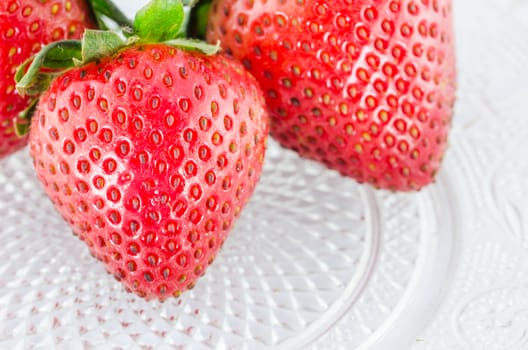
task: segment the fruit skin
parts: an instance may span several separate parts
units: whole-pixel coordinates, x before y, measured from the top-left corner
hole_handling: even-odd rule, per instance
[[[285,147],[297,151],[301,156],[319,161],[347,176],[369,183],[378,188],[405,191],[420,189],[431,182],[440,166],[445,149],[455,101],[456,75],[451,0],[349,1],[345,0],[285,0],[214,0],[211,8],[207,38],[211,43],[220,40],[224,49],[242,62],[262,85],[271,119],[271,135]]]
[[[80,38],[85,28],[94,28],[95,26],[87,4],[84,0],[5,0],[0,2],[0,159],[22,148],[27,142],[27,137],[19,137],[14,133],[13,120],[24,110],[29,106],[29,98],[23,98],[16,92],[14,78],[16,68],[34,54],[38,52],[43,46],[51,42],[66,39],[76,39]]]
[[[30,128],[30,150],[38,177],[55,206],[79,237],[87,243],[93,255],[105,263],[109,271],[129,289],[144,297],[164,299],[194,286],[195,281],[214,259],[234,221],[252,194],[259,178],[265,153],[268,124],[262,93],[253,77],[236,61],[224,55],[206,56],[181,50],[161,44],[146,44],[125,49],[112,57],[70,70],[55,80],[40,101]]]

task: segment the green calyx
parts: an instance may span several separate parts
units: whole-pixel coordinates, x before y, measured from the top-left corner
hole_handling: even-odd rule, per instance
[[[15,75],[16,87],[20,95],[31,97],[30,106],[20,114],[15,122],[15,129],[19,135],[25,135],[28,130],[29,121],[35,109],[40,94],[47,90],[54,78],[70,68],[78,66],[110,56],[122,49],[135,44],[158,43],[163,43],[186,50],[198,51],[207,55],[216,54],[220,49],[219,44],[211,45],[199,40],[185,38],[191,9],[198,1],[194,0],[151,0],[148,4],[138,11],[133,22],[129,21],[123,13],[109,0],[91,0],[91,4],[99,24],[101,28],[107,28],[104,18],[112,20],[120,27],[122,31],[98,30],[86,30],[81,40],[67,40],[55,42],[46,46],[37,54],[19,66]]]
[[[145,41],[153,41],[157,42],[164,41],[176,38],[181,32],[185,14],[184,7],[180,0],[153,0],[149,4],[138,11],[134,21],[134,28],[135,34]]]

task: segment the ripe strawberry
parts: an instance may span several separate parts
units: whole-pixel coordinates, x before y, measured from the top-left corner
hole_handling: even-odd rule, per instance
[[[13,124],[14,119],[30,105],[30,97],[23,98],[16,92],[14,78],[16,68],[34,54],[40,50],[42,46],[51,42],[71,38],[80,38],[85,28],[95,26],[85,0],[2,0],[0,4],[0,138],[0,159],[23,147],[27,141],[27,137],[20,138],[15,135]]]
[[[335,0],[331,1],[317,0],[213,0],[209,20],[208,41],[221,40],[224,49],[239,59],[261,84],[272,120],[271,133],[283,146],[295,150],[301,155],[321,162],[345,175],[381,188],[404,191],[418,189],[431,182],[440,165],[446,146],[455,96],[455,58],[453,40],[451,0]]]
[[[207,56],[196,51],[187,51],[162,43],[140,43],[121,49],[115,54],[70,70],[52,82],[47,92],[42,95],[30,127],[30,150],[38,176],[55,206],[79,237],[86,242],[94,256],[103,261],[109,270],[131,290],[142,296],[163,299],[192,287],[197,279],[213,261],[234,221],[251,196],[261,173],[268,127],[263,97],[256,81],[238,62],[221,54]],[[84,41],[93,33],[87,30]]]

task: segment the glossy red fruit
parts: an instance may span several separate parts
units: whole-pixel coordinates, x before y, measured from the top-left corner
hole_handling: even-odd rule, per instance
[[[261,84],[272,120],[271,133],[283,146],[295,150],[304,157],[317,160],[345,175],[381,188],[404,191],[418,189],[431,182],[439,168],[446,146],[455,97],[455,58],[452,27],[451,0],[332,0],[213,0],[207,39],[212,42],[220,40],[225,50],[239,59]]]
[[[20,138],[15,135],[13,125],[13,120],[21,112],[28,107],[29,99],[23,98],[16,92],[14,78],[16,68],[34,54],[40,50],[42,46],[51,42],[65,39],[80,38],[85,28],[95,26],[86,2],[81,0],[4,0],[0,2],[0,159],[23,147],[27,142],[27,137]]]
[[[86,242],[94,256],[103,261],[109,270],[131,290],[142,296],[163,299],[189,289],[213,261],[235,220],[252,194],[261,172],[268,126],[263,97],[254,78],[237,62],[222,55],[207,56],[184,51],[161,44],[148,44],[125,49],[114,56],[70,70],[53,82],[49,90],[42,96],[30,128],[30,149],[38,176],[56,207],[80,238]]]

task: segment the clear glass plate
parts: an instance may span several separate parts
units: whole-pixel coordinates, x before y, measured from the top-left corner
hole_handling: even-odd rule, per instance
[[[215,262],[193,290],[163,303],[145,301],[125,291],[90,254],[82,242],[73,236],[45,196],[33,174],[30,160],[25,151],[0,163],[0,324],[0,348],[18,347],[23,348],[171,348],[193,345],[192,349],[211,348],[228,349],[277,347],[292,349],[308,345],[335,327],[346,327],[341,343],[353,348],[389,344],[406,344],[418,334],[429,319],[447,286],[456,243],[454,224],[456,212],[453,208],[448,176],[442,172],[438,184],[416,194],[397,194],[374,191],[310,161],[305,161],[271,141],[262,180]],[[347,323],[339,322],[346,315]]]

